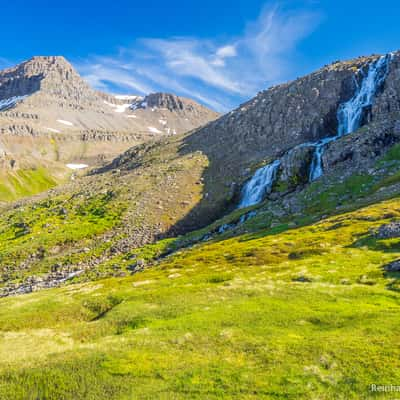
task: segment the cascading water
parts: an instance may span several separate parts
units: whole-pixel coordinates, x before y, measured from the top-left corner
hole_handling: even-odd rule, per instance
[[[338,127],[337,135],[333,137],[327,138],[320,141],[315,144],[315,151],[310,170],[309,180],[314,181],[323,175],[322,157],[325,149],[326,144],[336,140],[342,136],[353,132],[360,128],[364,109],[372,105],[376,94],[384,82],[389,71],[389,64],[392,54],[380,57],[377,61],[370,64],[367,75],[362,79],[361,86],[356,81],[357,89],[355,95],[348,101],[340,105],[337,113]]]
[[[274,162],[261,168],[257,170],[253,177],[247,182],[243,189],[242,194],[242,198],[238,208],[250,207],[248,206],[254,205],[262,201],[266,194],[268,194],[271,190],[276,178],[278,169],[280,165],[280,160],[275,160]]]
[[[388,55],[380,58],[370,65],[367,76],[364,76],[361,85],[357,87],[356,94],[348,101],[340,106],[337,114],[338,124],[338,137],[348,134],[355,131],[360,128],[362,118],[363,110],[367,107],[372,105],[375,95],[384,82],[386,78],[389,68],[389,61],[392,55]]]
[[[322,158],[326,144],[335,140],[336,140],[336,136],[331,138],[327,138],[323,139],[316,144],[312,144],[315,145],[315,149],[310,169],[309,181],[313,181],[317,179],[323,175],[323,171]]]
[[[337,113],[338,127],[337,135],[323,139],[315,143],[304,143],[296,147],[314,146],[315,150],[310,169],[309,180],[310,182],[314,181],[323,175],[323,167],[322,158],[327,144],[336,140],[342,136],[353,132],[360,128],[365,108],[371,106],[378,91],[384,82],[389,71],[389,66],[392,54],[381,57],[369,65],[368,73],[363,78],[360,85],[356,80],[356,93],[351,99],[340,105]],[[277,172],[280,165],[280,160],[277,160],[272,163],[257,170],[253,177],[244,187],[239,208],[247,207],[258,203],[262,201],[266,194],[270,192],[277,176]]]

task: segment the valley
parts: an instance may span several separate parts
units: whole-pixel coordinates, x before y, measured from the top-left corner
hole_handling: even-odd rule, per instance
[[[39,58],[0,74],[0,145],[3,149],[0,193],[0,399],[12,399],[258,399],[372,399],[371,384],[399,380],[398,342],[400,287],[400,52],[332,63],[302,78],[266,89],[236,109],[220,116],[191,100],[157,92],[144,97],[113,97],[90,89],[63,58]],[[47,78],[39,80],[36,74],[46,65]],[[65,83],[61,92],[55,82],[61,75]],[[8,83],[10,74],[19,76],[17,84]]]

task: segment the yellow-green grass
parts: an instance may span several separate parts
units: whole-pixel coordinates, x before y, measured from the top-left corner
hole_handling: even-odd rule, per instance
[[[294,229],[276,229],[200,245],[181,251],[143,272],[127,278],[104,280],[0,300],[0,399],[240,399],[359,399],[394,398],[370,391],[370,384],[396,384],[400,381],[399,314],[400,310],[399,275],[385,273],[382,266],[400,257],[400,239],[378,240],[373,232],[379,225],[400,217],[400,199],[394,199],[346,214],[335,216],[312,225]]]
[[[83,257],[92,255],[81,250],[92,243],[98,235],[102,234],[118,224],[125,207],[114,195],[112,191],[89,197],[74,196],[73,202],[71,196],[63,195],[54,198],[39,201],[34,204],[12,210],[4,214],[0,220],[0,264],[7,280],[18,280],[33,272],[48,272],[50,267],[61,260],[71,263],[78,263]],[[31,263],[28,272],[20,266],[21,262],[30,257]],[[98,243],[99,252],[108,243]],[[74,251],[74,245],[78,249]],[[67,248],[67,254],[64,253]]]
[[[3,171],[0,175],[0,201],[9,202],[25,197],[31,196],[47,190],[54,187],[61,182],[61,180],[45,168],[40,167],[36,169],[22,169],[14,171]]]

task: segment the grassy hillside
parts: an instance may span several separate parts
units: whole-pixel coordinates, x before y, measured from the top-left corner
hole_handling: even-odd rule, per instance
[[[84,177],[57,188],[48,196],[23,202],[23,207],[10,206],[4,209],[0,216],[0,262],[3,268],[0,272],[0,288],[5,282],[19,284],[32,275],[41,276],[49,272],[56,264],[64,270],[85,270],[80,279],[90,279],[126,273],[136,249],[165,237],[176,237],[183,220],[187,222],[213,217],[213,193],[219,190],[221,196],[226,198],[225,212],[232,209],[234,199],[228,197],[230,187],[206,178],[208,165],[207,157],[200,152],[181,154],[182,137],[175,137],[161,143],[152,143],[134,148],[123,163],[102,173]],[[235,235],[267,228],[284,223],[299,226],[338,212],[392,197],[400,193],[399,177],[400,159],[399,146],[393,146],[389,152],[377,159],[372,173],[361,175],[357,173],[344,179],[340,174],[328,175],[298,191],[257,206],[258,216],[226,235]],[[164,252],[194,243],[222,224],[237,221],[246,210],[237,210],[201,230],[160,244],[140,255],[140,258],[150,259]],[[35,182],[29,180],[27,187]]]
[[[21,198],[31,196],[42,192],[54,187],[65,179],[60,176],[68,174],[42,167],[32,169],[20,169],[15,171],[6,169],[0,172],[0,202],[9,202],[17,200]]]
[[[162,260],[150,269],[129,277],[73,285],[0,301],[0,399],[12,399],[216,399],[369,399],[386,397],[370,392],[369,385],[400,382],[400,352],[398,344],[400,301],[400,274],[388,274],[382,269],[385,264],[400,257],[400,239],[378,240],[373,233],[381,224],[400,219],[400,199],[396,198],[361,209],[327,218],[317,223],[291,229],[284,225],[229,239],[200,244]]]

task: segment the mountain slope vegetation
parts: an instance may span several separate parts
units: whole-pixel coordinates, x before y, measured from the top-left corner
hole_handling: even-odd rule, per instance
[[[395,382],[400,378],[398,341],[400,294],[400,52],[384,56],[361,57],[347,62],[337,62],[298,80],[266,90],[239,108],[206,125],[183,134],[164,137],[134,146],[114,159],[47,192],[0,207],[0,398],[27,399],[299,399],[371,399],[380,397],[370,386]],[[370,84],[370,101],[361,104],[355,129],[340,136],[339,110],[358,96],[365,83]],[[277,165],[276,173],[254,183],[261,191],[258,201],[241,203],[259,170],[268,170],[268,165]],[[316,180],[310,178],[316,156],[320,155],[321,174]],[[367,78],[371,70],[377,74],[371,84]]]

